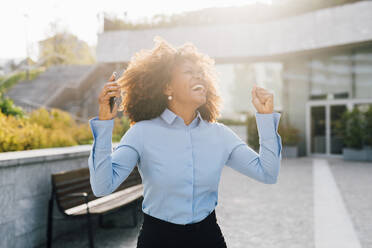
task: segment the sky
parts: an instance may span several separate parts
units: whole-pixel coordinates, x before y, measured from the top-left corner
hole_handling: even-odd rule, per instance
[[[31,58],[36,59],[38,54],[37,45],[37,41],[47,38],[50,33],[50,23],[58,20],[59,26],[78,36],[78,38],[85,41],[92,46],[96,45],[97,39],[97,34],[100,30],[99,13],[105,12],[114,14],[123,17],[125,12],[127,12],[127,18],[133,21],[138,21],[145,17],[149,18],[154,15],[161,13],[168,14],[177,13],[211,7],[238,6],[258,2],[271,3],[271,0],[189,0],[185,1],[157,0],[137,0],[133,1],[123,0],[107,0],[103,1],[91,0],[31,0],[10,0],[2,3],[0,10],[0,29],[1,33],[0,46],[0,59],[19,58],[26,57],[28,51]]]

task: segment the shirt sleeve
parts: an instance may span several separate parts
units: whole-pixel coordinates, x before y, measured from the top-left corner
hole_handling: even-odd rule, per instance
[[[224,138],[225,138],[229,155],[225,165],[249,177],[266,184],[276,184],[280,168],[282,144],[281,143],[281,136],[277,133],[280,117],[280,113],[264,114],[256,113],[256,120],[259,137],[260,148],[258,154],[243,141],[228,127],[222,124],[224,128]]]
[[[119,143],[113,151],[112,146],[112,133],[114,125],[114,120],[99,120],[97,116],[89,120],[90,127],[92,131],[94,139],[88,162],[90,173],[90,181],[93,193],[96,197],[107,195],[116,190],[120,185],[129,175],[139,161],[142,151],[142,137],[140,127],[137,123],[130,127],[122,137]]]

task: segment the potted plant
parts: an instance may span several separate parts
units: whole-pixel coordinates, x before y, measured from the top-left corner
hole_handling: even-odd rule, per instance
[[[342,115],[340,120],[336,126],[336,132],[342,137],[344,145],[343,150],[343,156],[344,160],[360,160],[364,161],[367,160],[367,151],[364,147],[364,132],[365,128],[362,114],[358,108],[355,108],[351,111],[345,111]]]
[[[247,112],[246,124],[247,123],[246,128],[247,126],[247,142],[250,147],[257,152],[258,152],[259,148],[259,138],[256,120],[255,116],[248,113]]]
[[[280,121],[279,123],[278,132],[281,137],[283,147],[282,152],[282,157],[298,157],[298,146],[300,139],[299,130],[294,127],[290,125],[288,121]],[[248,114],[246,119],[247,125],[247,142],[249,146],[257,152],[258,152],[259,148],[259,135],[258,135],[256,119],[254,115]]]
[[[278,132],[280,134],[282,141],[283,148],[282,151],[282,156],[288,158],[293,158],[298,157],[298,145],[300,140],[299,131],[298,129],[291,125],[287,119],[285,120],[284,120],[279,123]]]
[[[364,115],[365,119],[365,123],[364,127],[365,133],[364,138],[365,136],[365,148],[367,155],[367,159],[368,161],[372,161],[372,105],[370,105],[368,109],[365,113]]]

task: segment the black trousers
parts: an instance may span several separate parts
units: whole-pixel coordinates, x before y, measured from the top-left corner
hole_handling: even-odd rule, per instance
[[[171,223],[151,216],[145,213],[144,213],[144,220],[138,236],[137,244],[137,248],[212,248],[227,248],[223,235],[216,219],[215,210],[213,210],[206,218],[199,222],[184,225]]]

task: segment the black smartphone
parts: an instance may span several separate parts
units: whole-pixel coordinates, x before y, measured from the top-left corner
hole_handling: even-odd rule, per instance
[[[115,103],[116,97],[110,97],[109,102],[110,106],[110,110],[111,114],[114,107],[114,105],[116,102]],[[122,73],[126,70],[124,69],[119,73],[121,74],[116,74],[115,79],[114,77],[114,81],[115,81],[122,76]]]

